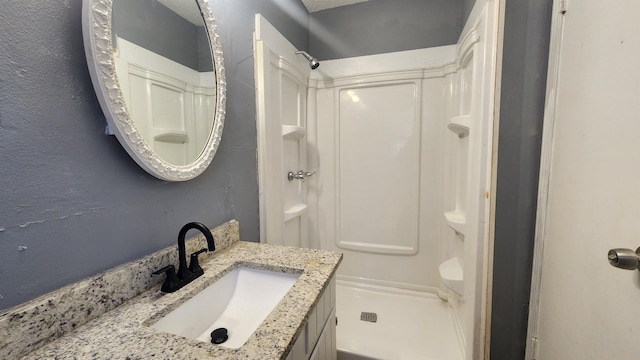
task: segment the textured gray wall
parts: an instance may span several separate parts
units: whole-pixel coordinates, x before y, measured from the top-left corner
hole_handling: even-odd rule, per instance
[[[242,240],[259,241],[256,160],[255,100],[253,81],[252,34],[255,12],[260,12],[300,48],[308,48],[306,20],[286,13],[283,8],[302,9],[299,0],[218,0],[212,2],[223,43],[228,84],[227,116],[221,145],[211,167],[195,180],[182,183],[168,183],[156,179],[137,166],[114,137],[104,135],[105,120],[95,96],[87,68],[82,41],[81,0],[5,0],[0,7],[0,147],[0,294],[0,308],[4,309],[117,265],[138,258],[175,242],[179,228],[188,221],[200,221],[209,225],[217,225],[233,218],[240,220]],[[26,250],[18,252],[18,246],[27,246]]]
[[[367,55],[448,45],[456,43],[462,29],[462,0],[370,0],[370,1],[343,7],[316,12],[310,15],[310,53],[321,60]]]
[[[491,359],[523,359],[525,354],[526,337],[536,215],[540,152],[544,111],[552,0],[533,1],[523,0],[506,1],[500,118],[494,249],[493,289],[491,324]]]

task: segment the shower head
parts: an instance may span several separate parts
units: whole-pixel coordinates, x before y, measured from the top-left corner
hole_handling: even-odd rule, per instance
[[[308,54],[307,52],[303,51],[296,51],[296,54],[300,54],[304,56],[309,62],[309,64],[312,70],[313,70],[319,67],[320,65],[319,61],[315,58]]]

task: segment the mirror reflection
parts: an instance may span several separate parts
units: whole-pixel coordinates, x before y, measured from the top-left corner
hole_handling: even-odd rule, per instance
[[[207,31],[197,1],[177,0],[113,0],[112,37],[114,62],[117,76],[128,111],[135,127],[151,150],[168,163],[175,165],[186,165],[195,161],[206,146],[213,128],[216,100],[216,90],[215,75]]]

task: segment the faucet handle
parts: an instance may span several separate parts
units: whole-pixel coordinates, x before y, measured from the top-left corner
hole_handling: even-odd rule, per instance
[[[166,272],[166,277],[164,282],[161,288],[161,291],[166,293],[173,292],[180,288],[181,284],[179,280],[176,275],[175,268],[173,265],[168,265],[161,269],[154,272],[153,271],[153,275],[158,275]]]
[[[206,250],[208,249],[204,248],[195,252],[190,255],[190,261],[189,270],[197,276],[204,274],[204,270],[200,267],[198,259],[198,255],[202,253],[208,251]]]

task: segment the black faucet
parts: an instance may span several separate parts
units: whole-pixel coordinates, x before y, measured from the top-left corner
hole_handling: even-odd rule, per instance
[[[174,292],[191,282],[198,277],[205,273],[198,263],[198,255],[208,250],[202,249],[190,255],[190,265],[187,267],[186,255],[185,236],[189,229],[196,229],[203,233],[207,241],[209,251],[215,251],[215,246],[214,239],[212,234],[208,228],[202,224],[197,222],[192,222],[183,226],[180,231],[178,237],[179,267],[176,275],[174,265],[169,265],[153,273],[156,274],[166,273],[166,279],[162,286],[161,291],[166,292]]]

